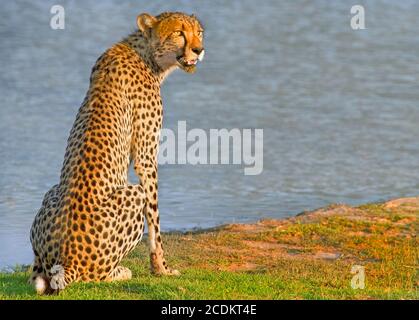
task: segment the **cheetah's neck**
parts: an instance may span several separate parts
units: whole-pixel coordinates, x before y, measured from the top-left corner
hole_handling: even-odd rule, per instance
[[[166,69],[161,68],[157,63],[154,57],[155,49],[143,35],[140,31],[137,31],[125,38],[122,42],[127,45],[134,49],[148,66],[156,77],[158,78],[161,84],[170,73],[178,67],[174,66]]]

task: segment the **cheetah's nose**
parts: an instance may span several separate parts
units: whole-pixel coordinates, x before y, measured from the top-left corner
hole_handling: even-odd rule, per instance
[[[192,48],[192,51],[198,55],[203,51],[203,47],[194,47],[196,48]]]
[[[201,53],[204,49],[203,47],[194,47],[196,48],[192,48],[192,50],[195,54],[200,55]]]
[[[201,61],[203,60],[205,52],[204,48],[200,47],[202,48],[195,48],[191,50],[198,55],[198,60]]]

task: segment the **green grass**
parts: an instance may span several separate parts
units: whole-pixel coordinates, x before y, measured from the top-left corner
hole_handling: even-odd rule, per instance
[[[26,283],[29,273],[21,271],[12,274],[0,273],[0,299],[418,299],[418,243],[417,238],[419,209],[415,207],[401,205],[389,210],[383,203],[352,208],[345,206],[332,206],[321,211],[283,221],[267,220],[251,225],[233,225],[205,232],[185,234],[166,234],[164,238],[167,257],[171,265],[182,272],[181,277],[157,277],[150,275],[148,268],[147,245],[142,244],[124,260],[123,264],[133,271],[133,280],[113,283],[74,283],[57,296],[40,297],[35,294],[33,288]],[[350,282],[353,276],[350,271],[353,265],[365,266],[365,289],[351,289]]]

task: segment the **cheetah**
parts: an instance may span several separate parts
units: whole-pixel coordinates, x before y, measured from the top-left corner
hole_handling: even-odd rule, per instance
[[[101,55],[92,69],[89,88],[70,132],[59,182],[46,193],[31,228],[30,239],[34,254],[33,270],[30,279],[38,294],[55,294],[73,282],[107,281],[126,280],[131,278],[131,271],[119,265],[121,261],[141,240],[147,222],[151,272],[157,275],[179,275],[178,271],[169,267],[164,259],[158,205],[158,170],[157,157],[163,113],[160,87],[165,78],[174,70],[178,68],[192,74],[204,54],[203,41],[203,27],[195,16],[177,12],[166,12],[155,16],[143,12],[137,18],[138,29]],[[140,183],[133,185],[128,184],[128,169],[132,162]]]

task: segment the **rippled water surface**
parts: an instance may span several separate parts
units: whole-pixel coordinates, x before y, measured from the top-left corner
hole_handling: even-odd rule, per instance
[[[260,176],[243,176],[243,166],[172,165],[160,167],[160,210],[163,230],[211,226],[234,221],[252,221],[265,217],[281,218],[334,202],[355,204],[419,194],[419,116],[418,57],[419,3],[415,1],[356,1],[365,4],[367,30],[353,31],[350,27],[350,6],[347,1],[145,1],[60,1],[66,9],[66,30],[50,30],[50,8],[57,1],[8,1],[1,4],[0,12],[0,267],[30,262],[32,257],[28,236],[30,225],[44,194],[58,179],[68,134],[78,108],[86,93],[91,66],[102,52],[134,29],[136,15],[142,11],[156,13],[167,10],[177,10],[196,13],[203,21],[206,31],[206,58],[194,76],[178,71],[165,82],[163,90],[165,109],[164,127],[176,129],[178,120],[186,120],[189,128],[264,128],[264,170]]]

